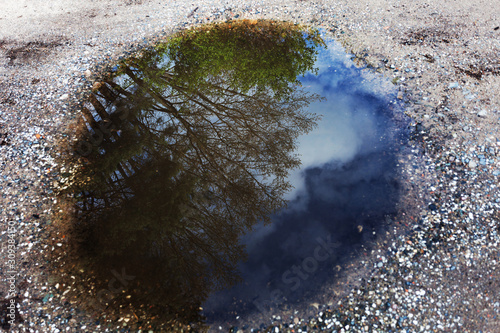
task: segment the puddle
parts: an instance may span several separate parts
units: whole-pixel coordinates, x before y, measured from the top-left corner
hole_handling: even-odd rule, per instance
[[[222,24],[212,29],[191,30],[163,45],[147,50],[115,67],[110,75],[94,85],[93,92],[83,108],[78,140],[62,177],[60,228],[66,239],[59,252],[58,283],[66,300],[76,303],[103,320],[117,321],[132,328],[146,328],[156,321],[169,328],[188,325],[195,328],[213,325],[243,325],[244,319],[257,314],[267,316],[309,301],[335,278],[335,272],[360,245],[368,246],[387,219],[396,213],[399,196],[397,153],[405,138],[390,101],[394,96],[391,85],[355,68],[341,48],[329,39],[326,48],[319,34],[293,25],[260,21],[241,21]]]

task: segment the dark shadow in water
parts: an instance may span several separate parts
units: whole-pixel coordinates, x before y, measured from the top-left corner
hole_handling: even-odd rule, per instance
[[[323,43],[317,32],[282,23],[241,21],[186,32],[153,50],[144,50],[140,56],[125,60],[111,76],[96,85],[82,112],[80,140],[75,144],[75,161],[68,161],[67,186],[61,193],[61,199],[70,212],[68,228],[69,242],[61,269],[74,277],[78,288],[88,291],[77,296],[82,303],[89,297],[89,306],[98,312],[105,311],[111,319],[132,314],[142,323],[154,318],[167,326],[201,322],[200,306],[212,292],[226,288],[241,280],[236,264],[246,257],[245,246],[239,239],[257,223],[269,220],[270,216],[284,206],[283,196],[290,187],[286,175],[301,162],[294,153],[296,140],[315,126],[316,116],[305,111],[310,103],[319,100],[318,96],[301,90],[297,82],[297,77],[313,70],[317,50]],[[61,280],[62,285],[76,283]]]

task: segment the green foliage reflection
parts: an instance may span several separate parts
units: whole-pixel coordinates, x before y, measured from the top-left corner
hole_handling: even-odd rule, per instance
[[[237,89],[244,94],[252,88],[272,90],[277,96],[284,97],[292,88],[289,83],[298,83],[297,77],[313,69],[317,47],[324,44],[317,30],[306,30],[284,23],[279,24],[263,21],[242,21],[216,25],[197,30],[189,30],[173,39],[169,44],[156,48],[165,52],[174,63],[174,71],[176,75],[176,83],[186,83],[194,87],[206,81],[208,77],[218,76],[223,74],[230,89]]]

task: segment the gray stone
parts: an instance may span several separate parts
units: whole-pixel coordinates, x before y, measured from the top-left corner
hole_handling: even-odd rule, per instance
[[[487,115],[487,111],[483,109],[483,110],[480,111],[476,114],[481,117],[485,117]]]

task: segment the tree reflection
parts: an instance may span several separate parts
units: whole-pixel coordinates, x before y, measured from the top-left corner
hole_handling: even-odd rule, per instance
[[[126,292],[116,294],[105,301],[109,304],[130,305],[135,309],[148,307],[148,314],[160,315],[163,321],[171,319],[183,322],[199,321],[199,307],[210,292],[238,282],[237,262],[245,257],[245,251],[237,240],[259,220],[269,221],[269,215],[286,204],[281,196],[291,187],[286,180],[289,171],[301,163],[294,153],[296,139],[315,125],[316,117],[303,109],[318,97],[301,91],[296,78],[313,69],[317,47],[324,45],[317,32],[291,25],[268,22],[238,21],[183,32],[166,43],[124,61],[113,75],[94,86],[94,90],[82,112],[86,126],[75,148],[80,155],[78,167],[65,191],[76,197],[72,239],[78,240],[77,253],[86,268],[92,271],[98,285],[105,285],[110,278],[109,268],[123,269],[134,277],[127,285]]]

